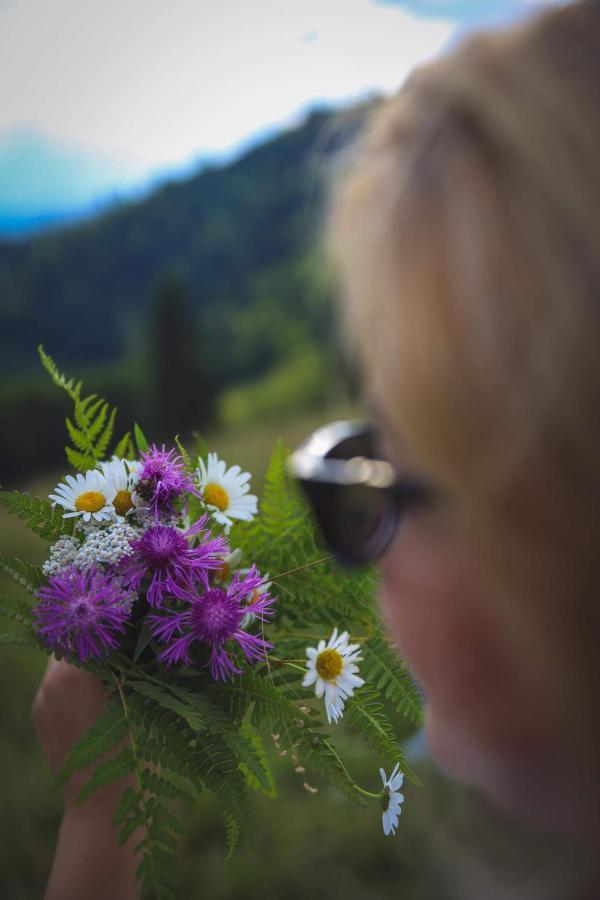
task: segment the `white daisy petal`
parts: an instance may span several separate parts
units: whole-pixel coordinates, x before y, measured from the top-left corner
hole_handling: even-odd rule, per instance
[[[99,470],[89,470],[84,474],[78,473],[76,478],[70,475],[65,476],[65,481],[57,486],[54,493],[49,495],[54,505],[62,506],[64,518],[72,518],[80,515],[85,523],[93,520],[97,522],[110,521],[113,517],[114,510],[109,500],[110,488],[104,475]]]
[[[382,802],[384,806],[382,817],[383,830],[386,835],[395,834],[401,812],[401,805],[404,800],[404,795],[396,790],[403,782],[403,774],[400,770],[400,764],[397,762],[388,780],[385,772],[381,767],[380,772],[383,784]]]
[[[253,495],[248,494],[250,474],[241,470],[240,466],[235,465],[227,469],[224,460],[219,460],[216,453],[209,452],[206,461],[198,458],[197,483],[207,508],[216,522],[224,526],[227,532],[233,526],[233,520],[251,521],[257,512],[257,498]]]
[[[345,701],[353,695],[355,689],[363,685],[365,681],[356,674],[358,670],[356,663],[361,660],[360,655],[354,651],[359,645],[348,645],[348,631],[339,632],[336,626],[327,642],[323,639],[319,640],[317,647],[305,648],[308,660],[304,686],[312,684],[312,672],[316,674],[315,693],[318,698],[324,697],[326,714],[329,723],[336,722],[343,717]],[[352,653],[347,652],[351,646]]]

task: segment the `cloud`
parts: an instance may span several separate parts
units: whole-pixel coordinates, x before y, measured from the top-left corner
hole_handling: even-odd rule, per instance
[[[338,101],[366,93],[369,89],[394,90],[415,65],[441,51],[455,31],[455,23],[445,19],[421,19],[399,8],[362,0],[184,0],[170,3],[142,0],[14,0],[0,8],[0,134],[17,127],[38,128],[61,139],[85,142],[98,151],[137,161],[141,167],[178,163],[196,152],[213,153],[227,149],[260,129],[278,124],[315,99]]]

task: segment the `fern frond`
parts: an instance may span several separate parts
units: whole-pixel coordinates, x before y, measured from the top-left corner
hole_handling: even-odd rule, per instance
[[[0,596],[0,615],[1,615],[26,627],[32,629],[34,624],[34,620],[32,615],[31,608],[28,604],[21,600],[4,596]]]
[[[361,672],[368,682],[374,685],[395,708],[417,726],[421,725],[423,721],[424,707],[422,696],[406,667],[388,640],[383,636],[377,636],[370,639],[363,644],[362,649],[364,660]]]
[[[393,765],[398,762],[405,775],[414,783],[420,783],[418,778],[412,770],[400,745],[394,731],[392,724],[385,714],[378,692],[366,687],[359,691],[347,701],[347,716],[351,726],[355,728],[379,757]]]
[[[20,586],[30,593],[34,594],[46,581],[45,577],[39,567],[35,566],[28,562],[6,554],[0,553],[0,570],[11,577]]]
[[[20,632],[10,632],[0,633],[0,645],[16,645],[40,650],[41,649],[46,649],[33,631],[24,631]]]
[[[365,798],[351,777],[337,752],[327,736],[311,729],[306,729],[301,741],[301,748],[298,752],[303,761],[303,765],[310,764],[324,777],[347,797],[362,806],[366,805]]]
[[[72,379],[67,379],[65,375],[59,371],[53,359],[39,346],[38,351],[43,365],[55,384],[67,392],[74,405],[73,418],[66,418],[66,428],[73,446],[64,447],[68,461],[75,468],[81,471],[92,469],[106,456],[113,432],[117,409],[111,407],[104,399],[94,394],[81,397],[82,381],[76,382]],[[122,441],[118,444],[121,448]]]
[[[226,711],[200,693],[192,694],[167,685],[162,687],[153,683],[132,680],[127,682],[128,686],[138,693],[154,701],[164,708],[173,712],[184,719],[193,731],[230,731],[233,727],[233,721]]]
[[[74,379],[67,379],[58,369],[52,357],[45,353],[41,343],[38,347],[38,353],[43,366],[49,374],[53,382],[59,387],[66,391],[66,392],[72,400],[78,400],[82,384],[81,382],[75,382]]]
[[[87,767],[118,745],[127,735],[127,723],[121,711],[113,702],[109,701],[100,715],[74,746],[69,754],[61,771],[55,780],[54,786],[58,788],[64,785],[74,771]]]
[[[101,787],[119,780],[132,771],[134,767],[134,758],[130,748],[126,746],[115,756],[108,759],[98,765],[93,774],[81,790],[77,798],[77,803],[81,803],[96,790]]]
[[[114,453],[118,458],[129,458],[133,456],[133,449],[131,439],[131,433],[128,431],[115,446]]]
[[[187,792],[179,788],[162,775],[145,767],[141,773],[141,785],[142,789],[158,797],[173,800],[182,800],[189,803],[193,802],[193,797]]]
[[[240,767],[246,779],[247,784],[254,790],[260,790],[273,800],[277,795],[274,777],[262,738],[254,728],[248,723],[243,723],[241,727],[237,742],[237,746],[241,760]]]
[[[33,497],[26,493],[15,491],[9,492],[0,492],[0,504],[11,513],[16,515],[25,522],[28,528],[41,537],[50,541],[54,541],[69,531],[72,526],[64,519],[61,511],[51,505],[49,501]]]
[[[226,843],[228,852],[226,859],[230,860],[238,844],[240,835],[240,827],[239,823],[235,817],[226,811],[224,814],[226,838]]]
[[[140,426],[139,426],[137,422],[134,425],[134,433],[137,449],[140,454],[145,453],[148,449],[148,442]]]

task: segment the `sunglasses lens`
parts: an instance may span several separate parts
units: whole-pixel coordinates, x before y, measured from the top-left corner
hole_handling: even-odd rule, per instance
[[[380,491],[361,485],[348,486],[304,481],[303,486],[322,530],[325,540],[341,563],[349,565],[372,560],[384,550],[394,534],[397,522],[397,515],[394,505],[387,496]]]

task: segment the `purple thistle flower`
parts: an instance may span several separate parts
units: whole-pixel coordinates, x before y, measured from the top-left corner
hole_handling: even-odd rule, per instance
[[[95,565],[83,573],[73,566],[49,578],[47,586],[40,588],[37,594],[41,601],[33,611],[37,621],[37,630],[49,648],[66,655],[74,654],[82,663],[91,658],[99,658],[118,646],[130,614],[133,597],[123,586],[118,578],[108,575]]]
[[[138,591],[146,575],[150,574],[150,582],[146,592],[150,606],[160,606],[166,594],[188,600],[190,592],[194,592],[199,581],[207,584],[208,572],[223,564],[223,557],[230,551],[225,537],[218,537],[203,541],[193,548],[188,539],[197,535],[201,537],[207,533],[203,528],[209,516],[205,515],[185,532],[171,526],[156,524],[146,530],[140,538],[129,541],[133,553],[122,561],[118,569],[126,585]]]
[[[185,493],[189,493],[199,496],[199,492],[192,479],[185,473],[183,458],[173,449],[167,452],[164,443],[161,450],[155,444],[145,453],[141,454],[141,462],[137,472],[136,492],[148,503],[156,519],[160,512],[173,513],[173,501]]]
[[[248,613],[262,620],[272,615],[274,599],[267,593],[259,593],[258,589],[264,582],[254,566],[243,578],[238,572],[227,589],[213,588],[206,591],[203,595],[189,598],[189,607],[183,611],[168,610],[165,615],[148,616],[154,635],[159,641],[170,644],[158,657],[164,664],[189,663],[191,646],[197,641],[211,645],[210,671],[213,678],[225,681],[234,674],[241,674],[241,670],[235,666],[225,646],[228,641],[236,641],[249,661],[261,659],[271,644],[262,638],[244,631],[241,627],[242,618]]]

